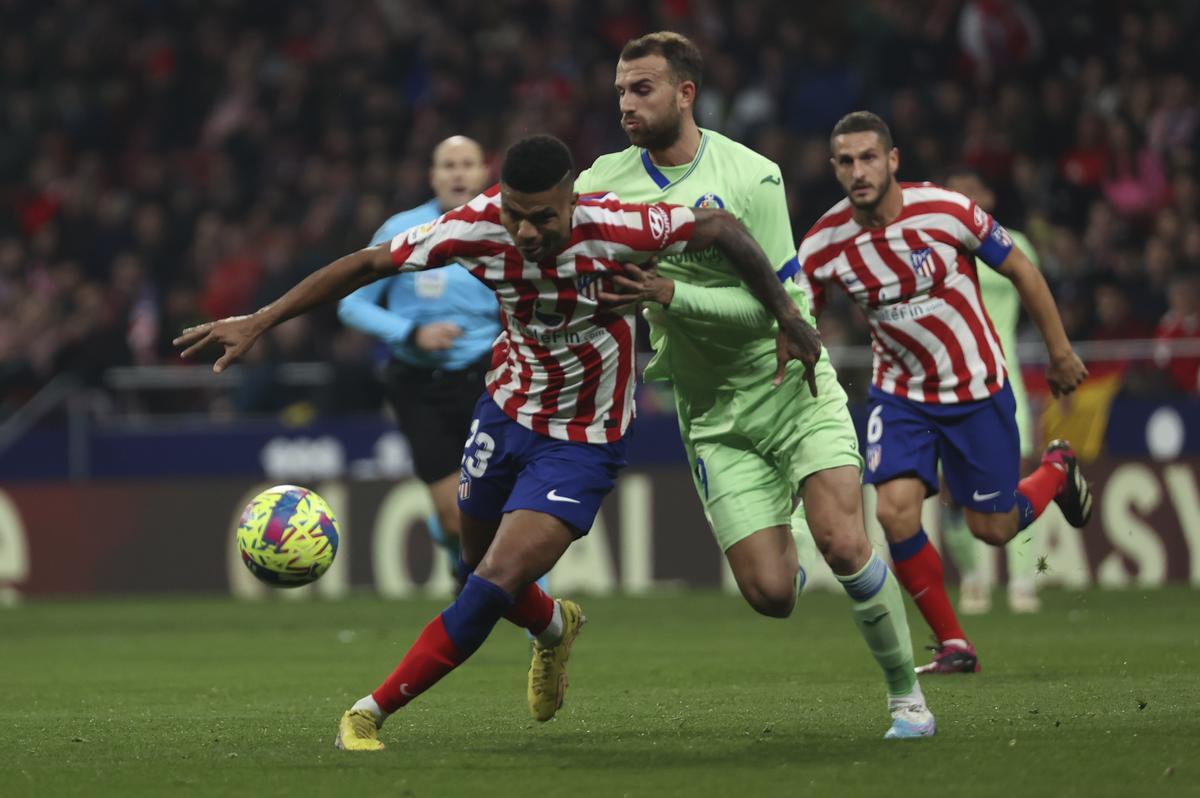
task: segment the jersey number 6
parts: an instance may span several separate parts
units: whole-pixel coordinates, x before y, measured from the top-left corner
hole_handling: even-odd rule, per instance
[[[875,407],[873,411],[869,415],[866,432],[866,438],[868,443],[876,443],[881,439],[883,432],[883,421],[881,417],[883,406],[881,405]]]

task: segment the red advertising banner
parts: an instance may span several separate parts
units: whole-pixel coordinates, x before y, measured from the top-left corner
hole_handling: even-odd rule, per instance
[[[232,530],[244,502],[268,485],[225,480],[173,482],[105,482],[22,485],[0,490],[0,600],[43,595],[154,592],[229,592],[251,598],[270,591],[252,578],[235,555]],[[1200,460],[1169,463],[1128,460],[1091,463],[1087,469],[1096,491],[1094,516],[1087,530],[1072,530],[1054,509],[1033,528],[1037,556],[1044,559],[1040,584],[1073,587],[1150,587],[1176,581],[1200,586]],[[687,472],[672,468],[625,472],[588,537],[574,545],[550,576],[555,591],[640,593],[663,588],[733,586],[709,532]],[[286,594],[336,597],[354,589],[368,589],[389,597],[450,592],[448,567],[428,541],[423,523],[431,508],[423,485],[417,482],[333,481],[312,485],[337,512],[343,540],[335,566],[314,586]],[[828,574],[813,574],[813,586],[833,584]],[[878,526],[871,523],[873,541],[885,552]],[[993,566],[1002,577],[1004,557],[995,557]],[[936,538],[936,519],[926,525]]]

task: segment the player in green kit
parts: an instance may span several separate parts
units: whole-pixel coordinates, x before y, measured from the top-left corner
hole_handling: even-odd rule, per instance
[[[777,366],[775,324],[739,280],[730,264],[718,252],[707,250],[660,261],[656,270],[629,269],[631,277],[613,279],[625,294],[602,293],[606,302],[645,301],[655,355],[645,372],[646,380],[670,380],[695,484],[707,518],[745,599],[762,615],[788,617],[805,580],[804,562],[812,563],[814,542],[851,598],[855,621],[886,677],[892,723],[886,738],[930,737],[936,728],[914,673],[911,641],[899,584],[866,538],[861,501],[861,459],[844,392],[826,355],[806,374],[800,362]],[[780,171],[776,164],[718,133],[696,127],[692,110],[702,70],[701,55],[693,43],[676,33],[654,33],[629,42],[622,51],[616,77],[622,124],[633,146],[621,152],[601,157],[575,181],[579,193],[614,192],[625,201],[665,201],[697,207],[719,207],[739,218],[772,260],[784,265],[795,253]],[[789,281],[786,286],[806,318],[811,320],[804,292]],[[797,499],[804,501],[793,519]]]
[[[1000,339],[1007,364],[1008,379],[1016,404],[1016,419],[1020,439],[1021,473],[1027,473],[1034,454],[1034,435],[1027,396],[1017,354],[1017,329],[1021,311],[1020,297],[1013,283],[991,268],[977,268],[981,295],[987,312]],[[992,575],[979,566],[979,552],[986,546],[972,538],[961,509],[953,508],[943,514],[943,541],[962,575],[959,611],[965,614],[983,614],[991,609]],[[1040,610],[1035,581],[1036,559],[1031,527],[1022,532],[1005,546],[1008,574],[1008,605],[1015,613],[1032,613]],[[979,174],[969,169],[957,169],[946,174],[944,186],[967,196],[988,213],[993,213],[996,202],[995,194]],[[1025,235],[1006,227],[1014,243],[1035,267],[1039,265],[1036,251]]]

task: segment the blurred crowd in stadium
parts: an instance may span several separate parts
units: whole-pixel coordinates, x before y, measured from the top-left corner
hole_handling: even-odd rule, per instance
[[[997,218],[1032,237],[1073,339],[1200,338],[1200,4],[1187,2],[1011,2],[1007,0],[857,0],[833,4],[699,0],[493,0],[166,1],[0,0],[0,398],[11,407],[59,372],[71,371],[93,378],[108,365],[175,363],[168,340],[189,323],[251,310],[318,265],[365,244],[387,215],[428,200],[427,168],[433,144],[461,132],[479,140],[494,160],[513,139],[532,131],[549,131],[570,142],[582,167],[600,153],[625,148],[612,85],[616,55],[626,40],[653,29],[675,29],[694,37],[707,58],[698,120],[753,147],[782,165],[797,239],[840,194],[828,165],[828,130],[845,112],[867,107],[888,119],[900,150],[903,179],[935,179],[950,166],[969,164],[998,191]],[[325,404],[342,409],[378,407],[369,370],[378,353],[372,341],[340,326],[331,310],[281,327],[256,359],[331,360],[345,379]],[[1196,394],[1200,357],[1158,363],[1162,386]],[[821,321],[827,343],[862,343],[866,335],[844,308]],[[241,410],[269,410],[287,399],[266,389],[245,391],[235,400]]]

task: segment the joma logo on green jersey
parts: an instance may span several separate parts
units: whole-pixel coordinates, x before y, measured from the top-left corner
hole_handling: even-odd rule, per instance
[[[688,265],[703,265],[716,262],[724,258],[724,254],[713,245],[697,252],[686,253],[683,255],[671,258],[670,262],[681,267]]]

